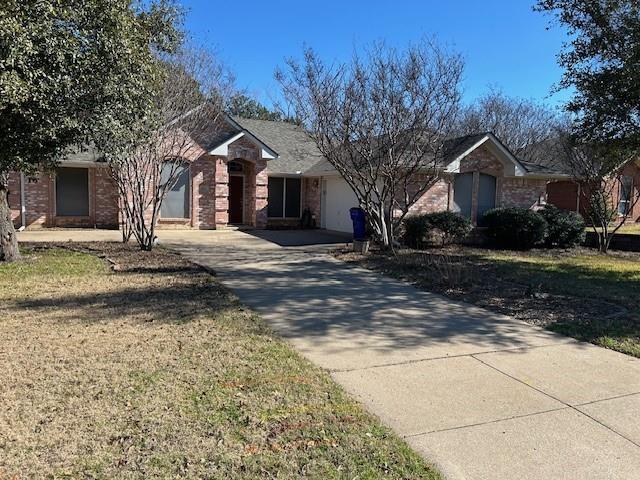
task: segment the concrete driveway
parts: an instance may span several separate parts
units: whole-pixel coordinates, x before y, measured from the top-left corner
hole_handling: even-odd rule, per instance
[[[450,479],[640,479],[640,361],[631,357],[559,336],[501,315],[414,289],[409,285],[342,263],[326,254],[327,245],[311,245],[303,239],[292,240],[299,232],[279,234],[280,245],[261,237],[266,235],[235,232],[165,232],[160,232],[161,241],[189,257],[218,271],[222,281],[234,290],[245,303],[258,311],[276,330],[307,358],[330,372],[333,378],[443,471]]]
[[[261,313],[274,329],[310,360],[331,372],[332,377],[429,459],[436,462],[450,479],[640,479],[640,360],[563,337],[485,310],[430,294],[372,272],[344,264],[325,254],[326,246],[305,246],[283,247],[259,237],[238,232],[208,235],[199,233],[172,240],[170,232],[163,240],[182,253],[217,270],[223,282],[233,289],[244,302]]]

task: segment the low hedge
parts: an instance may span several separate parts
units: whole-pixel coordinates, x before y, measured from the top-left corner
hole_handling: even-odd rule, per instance
[[[551,205],[547,205],[544,209],[540,210],[539,214],[544,218],[548,226],[544,244],[548,247],[571,248],[582,244],[585,240],[585,222],[582,216],[575,212],[565,211]]]
[[[487,235],[495,245],[504,248],[522,250],[530,249],[537,245],[543,244],[546,238],[548,226],[547,223],[541,214],[525,208],[507,207],[509,208],[497,208],[487,211],[482,219],[487,228]]]
[[[432,213],[415,215],[407,217],[404,221],[404,240],[407,245],[413,248],[421,248],[431,242],[439,234],[442,245],[448,244],[465,237],[472,229],[470,221],[457,213],[448,211],[441,211]]]

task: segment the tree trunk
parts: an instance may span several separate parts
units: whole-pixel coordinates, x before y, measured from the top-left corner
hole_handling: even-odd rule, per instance
[[[15,261],[20,259],[17,237],[11,217],[11,213],[8,201],[8,174],[4,174],[0,173],[0,261],[8,262]]]

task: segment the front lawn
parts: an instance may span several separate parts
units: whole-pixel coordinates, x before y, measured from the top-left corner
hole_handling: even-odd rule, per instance
[[[27,247],[24,262],[0,266],[0,478],[80,478],[84,479],[137,478],[344,478],[373,479],[440,478],[434,470],[341,390],[326,373],[311,365],[270,332],[258,317],[242,305],[209,274],[176,255],[160,249],[146,254],[115,243],[74,247],[97,250],[89,253],[57,248]]]
[[[640,235],[640,223],[626,223],[618,229],[617,234],[627,234]],[[592,232],[593,230],[590,226],[585,230],[588,232]],[[596,230],[602,230],[599,226]]]
[[[640,253],[611,252],[607,257],[585,248],[568,251],[550,250],[536,250],[529,252],[514,252],[461,247],[450,247],[423,251],[401,250],[396,257],[376,252],[366,256],[339,252],[339,257],[411,282],[424,289],[476,304],[573,337],[640,357]]]

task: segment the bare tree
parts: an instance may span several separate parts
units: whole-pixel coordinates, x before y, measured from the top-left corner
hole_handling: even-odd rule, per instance
[[[185,165],[205,153],[201,146],[203,137],[214,128],[224,107],[233,81],[224,69],[209,52],[191,49],[163,59],[165,66],[165,75],[160,81],[157,97],[153,109],[153,115],[140,123],[140,134],[131,134],[129,144],[121,146],[116,153],[108,156],[112,177],[119,193],[122,223],[123,240],[128,241],[132,235],[143,250],[152,250],[155,240],[155,230],[163,200],[179,179]]]
[[[546,164],[548,160],[545,154],[545,145],[555,134],[557,128],[562,119],[556,111],[546,105],[530,100],[506,96],[501,90],[492,89],[471,105],[461,110],[456,129],[459,135],[474,134],[487,131],[494,133],[519,159],[529,162]]]
[[[286,70],[278,70],[276,75],[294,117],[300,121],[329,163],[338,171],[353,190],[376,236],[384,247],[393,247],[395,232],[412,205],[434,184],[439,174],[439,158],[460,102],[460,84],[464,63],[459,55],[449,53],[432,41],[425,40],[401,52],[382,44],[375,44],[362,55],[355,54],[350,62],[337,65],[326,65],[311,48],[304,51],[304,64],[289,59]]]
[[[634,206],[640,202],[640,185],[635,185],[635,179],[630,177],[632,183],[628,183],[629,177],[624,175],[624,168],[631,159],[625,150],[620,150],[611,145],[581,140],[568,130],[558,130],[554,145],[554,156],[559,158],[579,186],[579,201],[584,202],[583,209],[592,228],[598,239],[598,245],[600,253],[607,253],[612,239],[616,233],[625,223]]]

